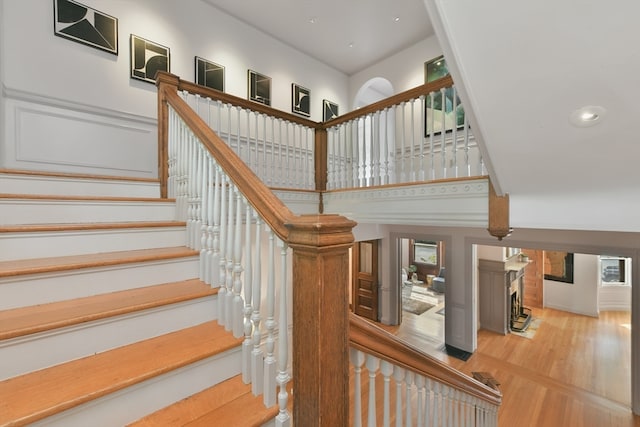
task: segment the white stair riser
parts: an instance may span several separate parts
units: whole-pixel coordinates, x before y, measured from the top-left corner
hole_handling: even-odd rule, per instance
[[[128,222],[141,221],[168,221],[176,219],[175,202],[108,201],[78,200],[41,200],[1,199],[0,204],[0,224],[7,225],[29,224],[70,223]]]
[[[72,231],[9,233],[3,233],[0,237],[0,253],[3,261],[58,256],[79,255],[89,253],[97,253],[167,247],[184,246],[186,242],[186,227],[153,227],[152,228]]]
[[[241,369],[240,346],[219,355],[215,356],[122,390],[91,402],[68,410],[57,415],[32,424],[31,427],[105,427],[122,426],[139,419],[146,415],[207,388],[213,385],[239,374]]]
[[[67,196],[87,196],[126,197],[160,197],[159,183],[155,182],[99,179],[79,179],[64,177],[33,176],[17,174],[0,174],[0,186],[2,193],[11,194],[51,194]]]
[[[217,300],[215,296],[202,298],[124,315],[12,339],[0,342],[0,360],[4,361],[0,367],[0,381],[32,371],[88,356],[104,351],[200,324],[217,318]]]
[[[51,273],[5,278],[0,280],[0,310],[41,304],[142,287],[190,279],[199,277],[199,264],[198,257],[187,257],[150,262],[127,264],[108,267],[92,268]]]

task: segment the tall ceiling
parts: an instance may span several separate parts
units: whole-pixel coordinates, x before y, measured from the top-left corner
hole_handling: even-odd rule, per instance
[[[383,59],[432,35],[433,31],[423,0],[326,0],[322,1],[304,0],[203,0],[224,12],[325,63],[346,74],[351,75]]]

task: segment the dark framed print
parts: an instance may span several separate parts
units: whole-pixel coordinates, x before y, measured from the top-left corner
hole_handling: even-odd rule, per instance
[[[332,102],[328,100],[324,99],[323,102],[323,121],[327,121],[335,118],[339,116],[338,104]]]
[[[574,255],[575,254],[561,251],[544,251],[544,279],[568,283],[574,283]]]
[[[210,88],[224,92],[225,72],[225,67],[197,56],[195,56],[195,82],[196,84]]]
[[[151,83],[155,83],[155,76],[158,71],[170,72],[170,49],[157,43],[150,41],[138,36],[131,34],[130,40],[131,60],[131,78],[137,79]]]
[[[452,131],[454,127],[459,128],[463,127],[465,122],[465,114],[459,98],[455,92],[455,89],[450,87],[436,93],[427,95],[425,102],[425,136],[429,136],[431,133],[438,134],[444,130],[446,132]],[[443,56],[440,56],[425,63],[425,83],[429,83],[449,75],[448,67]]]
[[[94,9],[72,0],[54,0],[54,35],[78,42],[110,53],[116,55],[118,54],[118,20],[114,17]]]
[[[310,90],[292,82],[292,112],[308,117],[310,116]]]
[[[270,106],[271,104],[271,78],[262,74],[256,72],[252,70],[248,70],[248,95],[250,100]]]

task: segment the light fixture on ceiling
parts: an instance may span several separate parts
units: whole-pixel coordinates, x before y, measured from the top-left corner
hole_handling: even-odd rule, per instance
[[[398,22],[400,21],[400,17],[398,16],[397,15],[394,19],[394,22]]]
[[[570,114],[569,119],[571,124],[577,127],[587,127],[592,126],[601,122],[603,118],[606,114],[606,110],[600,106],[586,106],[575,110]]]
[[[312,24],[315,24],[317,22],[317,18],[315,17],[311,17],[308,22]]]
[[[354,47],[354,43],[352,42],[351,41],[348,45],[349,48],[353,48]]]

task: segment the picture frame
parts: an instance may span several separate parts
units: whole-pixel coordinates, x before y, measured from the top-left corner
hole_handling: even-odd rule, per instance
[[[323,103],[323,121],[328,121],[335,118],[339,116],[339,108],[338,104],[335,103],[324,98]]]
[[[271,104],[271,78],[265,75],[256,72],[252,70],[248,70],[248,98],[252,101],[258,102],[270,106]]]
[[[465,114],[459,97],[455,92],[455,88],[445,88],[444,93],[437,93],[432,97],[428,94],[425,100],[424,122],[425,124],[424,135],[427,137],[432,134],[439,134],[443,131],[450,132],[455,128],[460,129],[464,127],[465,123]],[[424,63],[425,83],[429,83],[449,75],[448,67],[442,55]]]
[[[143,38],[137,35],[131,34],[130,39],[130,76],[131,78],[155,84],[155,77],[158,71],[170,72],[170,49],[167,47]]]
[[[118,19],[112,16],[82,4],[73,0],[54,0],[54,35],[105,51],[114,55],[118,56]]]
[[[572,253],[560,251],[544,251],[544,279],[574,284],[574,254]]]
[[[195,56],[195,75],[194,80],[196,84],[220,91],[224,93],[225,87],[225,67],[219,64],[210,61],[198,56]]]
[[[292,112],[306,117],[310,117],[310,90],[306,88],[295,83],[292,83]]]

